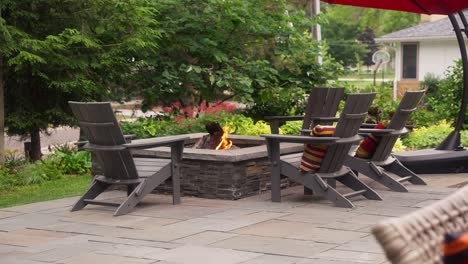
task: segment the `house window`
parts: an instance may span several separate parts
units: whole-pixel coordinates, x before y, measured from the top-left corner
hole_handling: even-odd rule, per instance
[[[402,44],[402,78],[405,79],[417,79],[418,57],[418,45],[416,44]]]

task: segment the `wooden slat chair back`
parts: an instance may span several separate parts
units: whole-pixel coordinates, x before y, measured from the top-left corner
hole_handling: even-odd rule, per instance
[[[73,113],[77,118],[80,126],[89,142],[88,148],[94,148],[92,150],[101,165],[103,173],[106,177],[116,179],[138,179],[137,170],[129,149],[121,146],[126,143],[126,141],[116,118],[109,103],[95,102],[91,103],[69,103]]]
[[[336,115],[339,105],[344,96],[345,88],[339,87],[341,88],[312,88],[309,95],[304,116],[269,116],[265,118],[270,124],[272,134],[279,134],[279,126],[286,121],[303,120],[302,129],[309,129],[318,124],[330,124],[337,120]]]
[[[365,98],[363,94],[361,97],[353,96],[349,97],[346,101],[346,103],[336,127],[334,134],[335,137],[344,138],[351,138],[356,136],[363,121],[367,115],[368,108],[372,102],[375,94],[367,94]],[[347,143],[335,144],[329,146],[322,162],[319,173],[330,173],[339,170],[342,166],[354,142]]]
[[[417,106],[426,91],[422,90],[420,91],[407,91],[404,95],[397,108],[387,128],[395,130],[396,133],[386,136],[382,137],[381,141],[380,141],[376,151],[371,160],[378,161],[383,161],[387,159],[391,154],[391,152],[396,142],[401,135],[407,133],[406,124],[411,114],[412,113],[417,110]]]
[[[359,131],[373,134],[380,139],[375,152],[370,159],[365,159],[349,156],[346,161],[346,165],[354,170],[367,176],[381,183],[391,189],[397,191],[406,192],[407,188],[402,183],[406,181],[415,184],[425,184],[423,180],[399,162],[396,158],[391,155],[392,150],[396,142],[400,136],[408,133],[409,131],[405,126],[412,112],[416,110],[418,104],[426,91],[422,90],[420,91],[407,91],[400,102],[395,113],[386,129],[362,129]],[[402,178],[396,180],[386,173],[386,170],[392,172]]]
[[[449,233],[454,234],[468,232],[468,223],[467,219],[468,211],[468,186],[465,186],[449,196],[432,204],[406,215],[396,218],[391,218],[380,222],[372,228],[372,232],[382,247],[390,263],[397,264],[440,264],[444,263],[442,259],[444,236]]]
[[[173,187],[173,200],[174,204],[180,203],[180,188],[178,163],[181,159],[185,137],[180,136],[138,140],[131,143],[127,143],[111,107],[111,103],[93,102],[68,102],[88,140],[84,147],[95,155],[102,170],[102,175],[96,175],[88,190],[77,202],[72,209],[72,211],[80,210],[89,204],[117,206],[114,216],[125,214],[131,210],[148,194],[167,179],[172,177]],[[171,159],[143,159],[133,158],[130,149],[135,148],[148,148],[167,145],[171,147]],[[94,199],[112,185],[123,185],[127,187],[127,198],[122,204]]]
[[[274,135],[276,134],[262,135],[267,141],[268,152],[272,168],[271,183],[272,201],[277,202],[281,202],[281,191],[280,180],[281,176],[285,176],[296,182],[303,184],[305,188],[305,194],[310,194],[314,193],[323,196],[339,206],[344,207],[355,207],[349,198],[361,195],[369,199],[381,200],[381,198],[377,193],[364,183],[358,179],[356,175],[348,168],[343,165],[346,156],[353,144],[355,144],[361,139],[357,134],[360,126],[366,116],[369,107],[376,94],[373,93],[369,94],[353,94],[349,95],[346,101],[345,106],[341,114],[333,137],[312,137],[304,135],[298,136]],[[328,148],[324,157],[320,170],[317,172],[302,173],[298,168],[303,153],[285,155],[281,156],[280,151],[280,142],[288,142],[310,144],[326,144]],[[353,190],[351,193],[342,194],[336,190],[336,181],[340,182],[347,187]]]
[[[311,129],[316,125],[320,123],[324,124],[324,121],[320,122],[320,118],[328,117],[332,118],[335,117],[340,103],[344,96],[345,88],[313,88],[309,95],[302,127],[302,129]],[[329,121],[325,123],[331,123]]]

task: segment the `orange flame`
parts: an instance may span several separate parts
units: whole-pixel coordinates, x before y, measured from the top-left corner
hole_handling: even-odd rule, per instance
[[[215,149],[216,150],[220,150],[227,149],[231,148],[233,144],[231,140],[228,139],[228,134],[231,128],[230,126],[227,126],[223,127],[223,134],[221,138],[221,141]]]

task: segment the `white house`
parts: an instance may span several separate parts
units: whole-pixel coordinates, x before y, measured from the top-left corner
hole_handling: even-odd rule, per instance
[[[431,74],[442,77],[448,67],[454,65],[454,61],[461,58],[459,46],[452,25],[446,16],[434,21],[422,23],[418,25],[382,36],[376,39],[376,42],[395,48],[395,79],[397,83],[399,94],[407,90],[413,90],[420,87],[420,81],[423,81],[427,74]],[[464,15],[468,15],[467,11]]]

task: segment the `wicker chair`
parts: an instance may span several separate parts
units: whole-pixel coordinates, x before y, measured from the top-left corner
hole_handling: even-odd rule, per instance
[[[427,264],[438,263],[442,263],[442,245],[444,238],[444,234],[468,231],[468,186],[464,187],[446,198],[431,205],[399,218],[388,219],[376,225],[372,231],[374,235],[383,248],[387,256],[391,263],[404,264],[414,264],[423,263]]]

